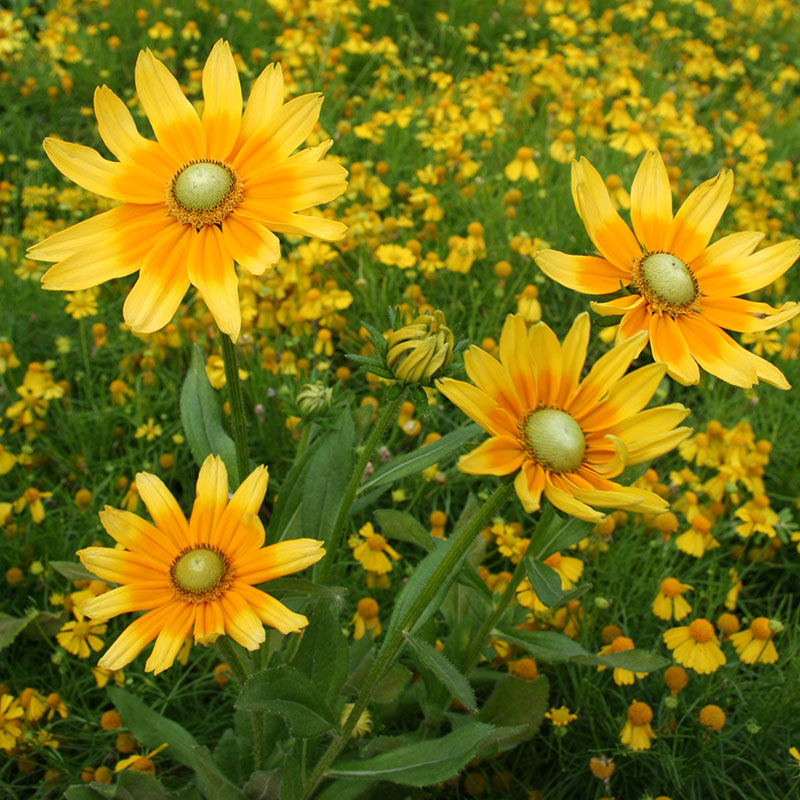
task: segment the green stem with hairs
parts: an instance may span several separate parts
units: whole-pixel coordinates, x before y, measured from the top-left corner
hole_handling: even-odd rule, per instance
[[[247,439],[247,430],[243,398],[239,376],[236,352],[234,344],[228,335],[223,332],[222,337],[222,350],[227,387],[228,387],[231,413],[231,425],[236,451],[240,482],[244,480],[250,472]]]
[[[507,502],[513,492],[513,479],[509,476],[503,480],[480,510],[460,530],[453,534],[455,541],[436,568],[431,576],[379,653],[367,677],[351,712],[344,724],[338,737],[334,739],[321,757],[311,775],[302,800],[309,800],[332,764],[349,740],[353,729],[368,704],[377,685],[396,657],[405,642],[405,634],[410,631],[436,595],[444,582],[451,574],[463,556],[467,553],[475,538],[487,523]]]
[[[324,584],[328,577],[340,545],[342,536],[357,490],[365,469],[375,449],[385,430],[395,415],[406,392],[405,386],[393,400],[387,400],[378,418],[373,425],[368,438],[362,449],[352,474],[334,524],[326,555],[320,565],[318,574],[314,578],[315,582]]]

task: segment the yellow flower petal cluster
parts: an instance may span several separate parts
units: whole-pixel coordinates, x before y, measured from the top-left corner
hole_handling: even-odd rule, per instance
[[[651,745],[651,740],[657,737],[650,726],[653,716],[652,710],[648,704],[638,701],[633,701],[628,709],[625,724],[620,734],[620,739],[623,745],[629,749],[635,751],[649,749]]]
[[[752,620],[748,629],[731,634],[730,639],[741,661],[748,664],[762,663],[769,664],[777,662],[778,654],[773,641],[773,631],[770,626],[770,620],[765,617],[758,617]]]
[[[142,138],[125,103],[106,86],[97,88],[93,101],[100,136],[117,161],[107,160],[90,147],[49,138],[43,143],[48,157],[64,175],[86,189],[122,204],[54,235],[30,249],[31,259],[56,262],[41,278],[45,289],[77,291],[138,271],[138,280],[128,295],[123,310],[125,321],[136,333],[154,332],[168,324],[191,284],[199,290],[221,330],[236,340],[242,325],[235,263],[256,276],[280,260],[280,244],[274,232],[338,239],[344,235],[345,225],[326,218],[297,213],[337,198],[346,189],[346,172],[342,166],[322,160],[332,141],[326,141],[292,155],[316,126],[322,100],[319,94],[300,95],[284,105],[284,84],[281,68],[270,64],[255,80],[244,112],[237,67],[228,43],[220,40],[212,49],[202,74],[204,109],[200,118],[173,75],[148,49],[140,53],[135,70],[136,91],[157,139]]]
[[[99,666],[112,671],[127,666],[153,639],[157,640],[144,669],[157,673],[170,667],[188,636],[193,633],[195,643],[208,643],[226,634],[251,651],[265,641],[264,623],[285,634],[301,630],[307,623],[306,617],[290,610],[255,585],[302,570],[318,561],[325,554],[321,542],[310,539],[288,540],[264,547],[265,532],[258,515],[267,488],[268,472],[263,465],[254,470],[228,500],[228,474],[220,457],[208,456],[200,469],[192,514],[188,522],[173,496],[159,478],[146,472],[136,475],[137,489],[153,520],[152,524],[130,512],[107,507],[100,514],[102,525],[122,548],[89,547],[77,552],[85,567],[103,579],[122,585],[81,604],[81,611],[90,617],[108,619],[132,611],[147,611],[131,623],[100,659]]]
[[[687,626],[682,626],[670,629],[663,634],[664,641],[673,654],[676,661],[683,666],[694,670],[700,674],[707,674],[715,672],[718,668],[726,663],[726,657],[720,648],[712,625],[708,620],[697,618]]]
[[[490,439],[460,459],[458,468],[470,474],[507,475],[516,472],[515,488],[525,510],[532,513],[540,507],[542,492],[553,505],[569,514],[594,523],[605,517],[591,506],[625,508],[656,514],[667,511],[666,501],[649,491],[612,482],[627,466],[654,458],[673,448],[690,433],[689,428],[675,428],[689,412],[683,405],[673,404],[644,410],[667,369],[663,364],[652,364],[624,375],[641,346],[644,334],[619,344],[599,359],[581,382],[589,335],[589,314],[578,315],[562,345],[548,326],[539,322],[528,329],[522,315],[509,315],[502,330],[499,347],[500,361],[473,345],[463,357],[467,374],[474,385],[449,378],[436,381],[437,388],[490,434]]]
[[[741,347],[725,331],[753,332],[771,329],[800,313],[798,303],[788,303],[779,308],[737,297],[765,287],[789,269],[800,254],[800,241],[793,239],[753,252],[765,234],[746,230],[732,234],[708,245],[733,192],[733,174],[727,169],[696,188],[673,217],[672,195],[668,174],[661,155],[656,150],[645,154],[631,188],[631,231],[615,209],[601,175],[585,158],[572,163],[572,192],[575,205],[589,235],[601,256],[577,256],[547,249],[536,254],[537,265],[552,279],[581,293],[607,295],[633,284],[633,292],[608,302],[591,304],[594,311],[604,315],[623,315],[618,330],[618,342],[644,330],[655,360],[667,363],[670,376],[684,384],[698,384],[701,368],[730,384],[747,388],[762,380],[785,390],[790,386],[777,367]]]

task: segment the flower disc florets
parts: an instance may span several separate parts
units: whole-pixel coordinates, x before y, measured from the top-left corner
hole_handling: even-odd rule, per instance
[[[231,581],[228,562],[218,550],[207,547],[194,547],[186,550],[177,556],[170,569],[170,575],[174,589],[183,600],[199,603],[223,593]]]
[[[585,437],[580,427],[571,415],[557,409],[543,408],[530,414],[524,424],[523,431],[532,459],[539,463],[544,467],[555,472],[569,472],[578,468],[582,462],[586,447]]]
[[[637,290],[654,309],[665,311],[672,314],[686,313],[690,310],[699,292],[697,281],[688,266],[679,258],[669,252],[651,252],[643,255],[636,263],[633,270],[633,279]]]
[[[243,195],[242,183],[237,174],[229,165],[218,161],[205,160],[192,162],[180,168],[170,181],[167,190],[167,205],[170,214],[176,217],[180,224],[190,224],[199,229],[205,225],[218,224],[237,206]]]

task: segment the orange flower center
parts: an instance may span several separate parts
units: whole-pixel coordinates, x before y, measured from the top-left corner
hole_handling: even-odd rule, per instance
[[[522,430],[523,442],[531,458],[546,469],[555,472],[572,472],[581,465],[586,447],[585,437],[581,428],[571,415],[559,410],[548,408],[542,408],[531,413],[525,421]]]
[[[681,593],[681,586],[678,580],[672,577],[665,579],[661,582],[661,593],[668,597],[675,597]]]
[[[367,540],[367,544],[369,549],[375,551],[383,551],[386,546],[386,538],[379,534],[371,534]]]
[[[675,315],[689,312],[699,292],[697,281],[688,266],[673,254],[665,252],[645,253],[636,263],[633,270],[634,284],[637,290],[647,301],[653,311],[663,311]]]
[[[228,562],[219,549],[208,547],[191,547],[186,549],[177,556],[169,570],[173,588],[180,598],[189,602],[198,603],[216,599],[223,594],[233,580]]]
[[[710,622],[704,619],[696,619],[688,627],[688,633],[693,640],[699,643],[704,643],[714,639],[714,629]]]
[[[623,636],[619,636],[611,643],[611,648],[614,653],[630,650],[634,648],[634,643],[630,638]]]
[[[190,224],[198,230],[205,225],[218,224],[238,205],[243,195],[242,183],[237,173],[226,163],[210,160],[192,161],[181,167],[168,184],[166,202],[170,215],[175,216],[180,224]]]
[[[73,633],[77,638],[84,639],[91,633],[90,623],[84,621],[76,624],[73,630]]]
[[[652,720],[653,715],[650,707],[645,702],[634,701],[629,708],[627,714],[629,720],[633,725],[638,726],[648,725]]]
[[[765,617],[758,617],[753,620],[750,625],[750,629],[754,637],[760,640],[764,640],[769,639],[772,634],[769,625],[769,620]]]

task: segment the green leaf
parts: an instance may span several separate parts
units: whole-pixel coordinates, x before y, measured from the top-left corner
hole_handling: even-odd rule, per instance
[[[166,756],[190,768],[194,769],[196,756],[194,752],[197,743],[193,736],[180,725],[152,710],[134,695],[126,690],[114,686],[106,688],[108,695],[128,728],[137,740],[148,748],[153,749],[166,742],[168,746],[165,752]]]
[[[236,702],[236,707],[248,711],[262,711],[277,715],[283,719],[293,736],[298,737],[310,737],[326,733],[337,728],[337,722],[331,710],[322,698],[316,686],[305,676],[291,666],[281,666],[260,671],[247,680]]]
[[[398,698],[410,681],[412,676],[412,671],[401,665],[395,662],[387,673],[376,685],[372,697],[371,702],[377,704],[387,704],[392,702]]]
[[[315,450],[319,443],[321,437],[317,437],[308,446],[294,463],[281,484],[267,531],[266,544],[270,544],[288,538],[285,534],[291,525],[295,516],[299,516],[299,510],[303,495],[304,476]]]
[[[338,695],[349,673],[349,654],[346,640],[343,634],[338,619],[331,610],[329,603],[320,600],[311,616],[291,665],[308,678],[321,694],[330,706]]]
[[[128,769],[116,774],[116,791],[114,795],[114,800],[173,800],[174,796],[153,776]]]
[[[332,776],[357,778],[371,781],[385,780],[402,785],[420,787],[444,781],[456,775],[473,757],[482,743],[494,734],[494,727],[484,723],[472,721],[455,731],[439,739],[431,739],[398,748],[365,760],[345,759],[335,763],[328,773]]]
[[[90,572],[80,562],[64,561],[49,561],[48,566],[63,576],[70,580],[95,580],[96,576]]]
[[[551,608],[559,603],[564,593],[561,588],[561,580],[559,575],[551,568],[542,562],[524,556],[524,564],[527,576],[532,588],[542,603]]]
[[[245,800],[242,792],[231,782],[222,773],[206,747],[198,746],[192,748],[194,760],[193,768],[201,788],[206,797],[216,800]]]
[[[435,539],[430,533],[415,517],[404,511],[393,509],[379,509],[374,512],[375,519],[380,530],[389,539],[402,541],[417,545],[427,552],[433,551],[435,544]]]
[[[330,586],[318,584],[303,578],[285,577],[271,580],[259,585],[268,590],[270,594],[291,594],[301,596],[318,597],[323,601],[341,605],[344,597],[350,589],[340,586]]]
[[[408,476],[416,474],[435,463],[443,460],[459,450],[465,442],[475,438],[481,433],[481,429],[477,424],[471,423],[446,435],[433,443],[417,449],[408,454],[395,458],[368,478],[358,489],[358,495],[385,484],[390,484]]]
[[[219,400],[207,377],[202,351],[197,344],[193,344],[189,368],[181,390],[180,403],[181,419],[192,454],[199,467],[209,454],[219,455],[226,466],[230,488],[239,486],[240,479],[236,457],[235,444],[223,427]]]
[[[443,685],[447,688],[451,695],[457,699],[466,707],[471,710],[477,710],[477,703],[474,692],[468,679],[456,669],[444,654],[428,643],[409,634],[405,634],[406,639],[415,651],[421,663],[434,674]]]
[[[294,753],[291,753],[284,757],[281,764],[280,777],[281,781],[280,786],[280,800],[300,800],[303,793],[303,777],[301,773],[300,765]]]
[[[333,428],[323,436],[311,459],[303,481],[303,495],[300,510],[303,536],[329,543],[339,508],[346,492],[353,466],[354,442],[354,425],[349,409],[344,409]]]
[[[649,651],[638,649],[633,649],[602,656],[595,656],[599,665],[603,665],[614,668],[619,668],[641,673],[649,673],[664,668],[671,663],[669,659]]]
[[[281,779],[278,772],[271,772],[257,771],[251,775],[244,787],[243,793],[248,800],[280,800],[280,791]]]
[[[0,650],[11,644],[17,636],[20,633],[38,616],[39,612],[35,610],[30,610],[25,617],[17,618],[4,613],[0,613]]]
[[[512,675],[506,675],[499,680],[477,717],[479,721],[488,723],[496,727],[495,735],[481,746],[479,754],[489,758],[533,737],[540,726],[547,708],[549,685],[546,677],[541,677],[533,681],[527,681]]]
[[[242,771],[241,756],[241,747],[243,743],[232,728],[228,728],[223,733],[213,751],[214,758],[221,771],[234,783],[240,784],[244,776]]]
[[[539,524],[527,550],[531,557],[536,560],[543,560],[553,553],[564,549],[590,535],[593,524],[574,517],[564,520],[556,515],[548,503],[543,511],[543,515],[552,515],[551,519],[545,521],[545,524]]]
[[[108,800],[114,796],[115,787],[107,784],[102,784],[93,782],[85,785],[74,785],[67,788],[64,793],[65,800]]]
[[[518,645],[535,658],[547,663],[552,663],[575,660],[577,658],[594,657],[578,643],[563,634],[549,631],[538,631],[532,632],[524,631],[513,628],[500,628],[503,639]]]
[[[334,780],[326,785],[323,791],[316,795],[316,800],[356,800],[364,795],[369,789],[373,785],[373,781],[369,781],[354,779],[343,779]]]

